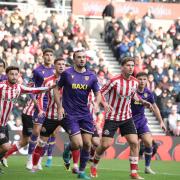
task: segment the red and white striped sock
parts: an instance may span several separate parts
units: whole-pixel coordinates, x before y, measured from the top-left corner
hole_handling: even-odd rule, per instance
[[[130,167],[131,173],[134,173],[132,174],[137,173],[138,167],[138,159],[140,158],[131,156],[129,158],[130,163]]]
[[[4,158],[8,159],[7,158],[15,152],[17,152],[19,149],[16,144],[13,144],[11,148],[7,151],[4,157]]]

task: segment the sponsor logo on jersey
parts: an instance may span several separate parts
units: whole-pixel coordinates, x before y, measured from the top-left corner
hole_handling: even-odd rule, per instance
[[[79,84],[73,83],[72,85],[72,89],[78,89],[83,90],[87,90],[88,86],[87,84]]]
[[[134,104],[137,105],[142,105],[142,103],[138,101],[134,101]]]

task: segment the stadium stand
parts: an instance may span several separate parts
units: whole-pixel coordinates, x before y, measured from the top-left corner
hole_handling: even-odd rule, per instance
[[[105,33],[103,37],[105,42],[101,39],[96,39],[90,38],[92,34],[88,34],[81,20],[71,14],[71,0],[59,5],[59,9],[50,7],[46,9],[42,1],[35,1],[45,8],[39,12],[39,16],[35,15],[39,9],[34,10],[31,5],[32,1],[11,2],[3,4],[1,0],[0,20],[0,57],[6,60],[6,65],[19,65],[21,70],[21,78],[27,82],[31,75],[31,70],[38,64],[42,64],[42,49],[50,47],[54,49],[57,57],[61,55],[66,59],[68,64],[72,64],[72,55],[74,49],[84,47],[88,53],[88,66],[97,72],[102,82],[118,72],[120,67],[118,62],[125,56],[132,56],[136,58],[135,74],[142,70],[146,71],[149,75],[149,88],[154,91],[157,103],[165,120],[169,124],[168,118],[175,104],[179,113],[180,107],[180,77],[179,73],[180,61],[180,18],[175,19],[173,24],[167,29],[159,28],[155,29],[152,23],[151,19],[156,17],[147,14],[141,19],[128,13],[125,16],[116,18],[109,22],[105,28]],[[24,99],[27,97],[22,97],[17,104],[17,106],[14,110],[13,114],[17,120],[24,104]],[[155,121],[150,121],[150,126],[154,128],[154,133],[162,133]],[[151,113],[147,111],[148,119],[155,120]],[[22,10],[26,6],[26,11]],[[171,128],[168,133],[172,133]],[[176,2],[172,0],[167,2]]]

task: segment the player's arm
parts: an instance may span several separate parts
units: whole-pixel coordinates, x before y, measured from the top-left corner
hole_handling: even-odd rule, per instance
[[[167,130],[165,125],[161,116],[160,111],[156,104],[157,103],[153,103],[152,105],[153,107],[153,111],[160,124],[161,128],[165,131]]]
[[[94,108],[97,113],[99,110],[99,106],[101,102],[101,98],[102,100],[101,95],[100,91],[94,93],[95,97],[95,102],[91,102],[94,104]]]
[[[36,102],[36,106],[38,109],[38,115],[39,117],[44,116],[44,112],[45,113],[43,109],[43,100],[46,93],[47,92],[42,92],[44,93],[40,93],[37,97]],[[42,85],[44,87],[48,87],[48,83],[47,85],[48,81],[49,80],[45,80]]]
[[[34,105],[39,108],[37,105],[38,105],[38,103],[35,95],[33,94],[29,94],[29,96],[33,101]],[[33,77],[27,84],[26,86],[31,87],[35,87],[35,82],[34,84]]]
[[[29,87],[22,85],[20,85],[21,90],[21,94],[32,94],[30,93],[35,94],[37,94],[45,92],[53,88],[51,87]]]
[[[112,109],[111,105],[109,105],[106,101],[105,96],[110,90],[113,86],[113,84],[112,80],[109,80],[101,89],[100,94],[101,98],[100,99],[101,101],[100,102],[103,106],[105,111],[108,112],[112,111]]]
[[[151,103],[145,100],[144,101],[141,97],[140,98],[136,92],[133,94],[133,99],[141,104],[145,106],[153,111],[153,107]]]

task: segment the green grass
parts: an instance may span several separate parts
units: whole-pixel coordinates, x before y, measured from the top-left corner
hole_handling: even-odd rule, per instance
[[[35,173],[32,173],[25,169],[26,157],[22,156],[13,156],[8,159],[8,163],[9,167],[8,168],[4,168],[2,169],[6,172],[5,173],[0,175],[0,180],[73,180],[77,179],[76,175],[74,175],[70,172],[65,171],[61,158],[55,157],[53,159],[53,165],[51,168],[47,168],[43,166],[43,171],[39,171]],[[179,180],[180,178],[180,163],[173,161],[152,161],[152,166],[151,164],[152,169],[156,171],[157,175],[147,175],[143,173],[144,167],[144,161],[140,161],[139,165],[140,171],[140,175],[144,177],[145,179],[150,180]],[[120,160],[114,159],[116,160],[103,160],[100,162],[98,174],[99,175],[98,180],[123,180],[130,179],[129,176],[129,162],[126,160]],[[89,173],[89,166],[88,164],[87,173]],[[44,165],[45,164],[45,160],[44,159],[43,164]]]

